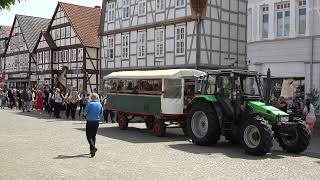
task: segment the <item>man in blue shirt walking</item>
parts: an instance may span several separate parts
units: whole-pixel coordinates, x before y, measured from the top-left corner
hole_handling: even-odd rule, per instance
[[[91,100],[86,106],[83,114],[85,115],[87,120],[86,127],[86,135],[88,142],[90,146],[90,151],[91,157],[94,157],[97,150],[97,149],[95,146],[96,140],[96,136],[99,125],[100,115],[103,111],[102,105],[101,104],[99,100],[99,95],[95,93],[92,93],[91,96]]]

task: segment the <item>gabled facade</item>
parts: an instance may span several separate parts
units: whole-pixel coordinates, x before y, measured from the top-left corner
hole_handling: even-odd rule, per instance
[[[246,68],[246,26],[247,0],[205,0],[201,1],[191,0],[104,0],[100,31],[101,41],[101,71],[103,76],[113,71],[143,69],[174,68],[184,68],[207,69],[228,68],[232,67],[239,68]],[[197,2],[201,8],[199,20],[197,22]]]
[[[75,88],[78,90],[84,89],[91,93],[94,89],[98,89],[99,75],[99,52],[100,42],[98,36],[98,31],[101,9],[81,6],[59,2],[57,6],[48,28],[39,35],[37,45],[34,50],[34,55],[37,61],[37,69],[36,69],[39,81],[39,85],[49,85],[53,88],[58,83],[57,80],[62,73],[64,69],[67,69],[65,76],[66,80],[65,88]]]
[[[36,79],[31,79],[33,73],[36,73],[33,71],[35,68],[35,59],[32,55],[32,52],[35,46],[37,40],[37,36],[41,31],[41,30],[48,26],[49,20],[47,19],[35,17],[19,15],[16,15],[10,34],[7,48],[5,51],[5,64],[6,82],[9,87],[15,87],[19,88],[34,87],[36,86]]]
[[[7,44],[11,29],[11,27],[5,26],[0,26],[0,73],[4,72],[4,54]]]

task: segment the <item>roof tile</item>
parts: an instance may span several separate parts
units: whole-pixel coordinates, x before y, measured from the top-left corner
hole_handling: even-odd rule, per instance
[[[36,17],[20,15],[16,15],[17,18],[22,32],[28,47],[29,51],[32,52],[35,47],[36,46],[39,35],[43,29],[47,28],[49,24],[50,20],[48,19]]]
[[[87,7],[71,4],[60,2],[59,1],[60,6],[61,6],[73,27],[80,39],[83,45],[90,47],[95,47],[99,48],[100,46],[100,40],[98,34],[100,22],[101,10],[100,8]]]

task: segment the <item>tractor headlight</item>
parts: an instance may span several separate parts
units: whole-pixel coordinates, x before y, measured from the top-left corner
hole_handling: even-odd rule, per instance
[[[283,116],[285,117],[280,117],[280,122],[288,122],[289,121],[289,117],[287,116]]]

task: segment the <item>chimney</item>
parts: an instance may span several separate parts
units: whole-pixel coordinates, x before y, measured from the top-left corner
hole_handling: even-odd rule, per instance
[[[94,6],[94,8],[101,9],[101,6]]]

